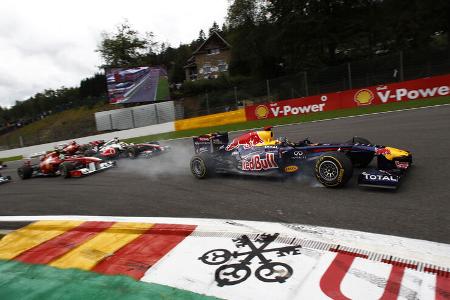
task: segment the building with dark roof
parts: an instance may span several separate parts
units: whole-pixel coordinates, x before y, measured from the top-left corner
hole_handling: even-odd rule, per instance
[[[189,59],[186,66],[184,66],[186,76],[186,80],[189,81],[200,79],[211,79],[218,78],[219,74],[227,74],[231,57],[231,46],[218,32],[214,31],[193,54]]]

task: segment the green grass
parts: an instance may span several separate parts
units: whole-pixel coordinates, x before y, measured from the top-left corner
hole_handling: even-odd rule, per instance
[[[136,143],[155,140],[163,140],[194,136],[212,132],[225,131],[232,131],[249,129],[254,128],[259,128],[267,126],[272,126],[314,121],[342,117],[361,115],[373,113],[423,107],[450,103],[450,97],[437,97],[432,99],[390,103],[382,105],[346,109],[296,116],[291,116],[280,118],[266,119],[226,125],[193,129],[145,136],[127,139],[126,141]]]
[[[168,100],[169,98],[169,83],[167,77],[160,77],[159,80],[158,84],[156,97],[156,101],[161,101]]]
[[[99,105],[92,108],[82,107],[65,111],[51,115],[41,120],[32,123],[21,128],[0,136],[0,148],[15,148],[20,147],[20,136],[25,146],[28,146],[53,142],[68,139],[74,139],[80,137],[97,134],[95,123],[95,112],[109,109],[113,106],[105,105]]]
[[[21,155],[17,156],[14,156],[10,157],[0,158],[0,162],[4,162],[13,161],[20,160],[24,157]]]

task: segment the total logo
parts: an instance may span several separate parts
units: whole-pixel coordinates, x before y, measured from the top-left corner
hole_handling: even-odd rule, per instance
[[[250,160],[246,160],[242,161],[242,170],[247,171],[258,171],[278,168],[278,166],[275,160],[275,156],[274,153],[266,153],[265,158],[261,158],[259,155],[255,155],[250,158]]]
[[[372,180],[385,181],[394,182],[398,182],[398,178],[396,176],[388,175],[381,175],[369,174],[365,172],[362,175],[364,176],[366,180]]]

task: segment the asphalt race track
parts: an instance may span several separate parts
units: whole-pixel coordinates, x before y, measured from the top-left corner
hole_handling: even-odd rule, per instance
[[[350,229],[450,243],[450,183],[450,105],[429,108],[279,127],[274,129],[276,136],[285,136],[292,140],[299,140],[308,137],[314,142],[346,141],[354,135],[368,138],[373,143],[389,145],[409,150],[413,152],[414,165],[398,191],[375,190],[359,188],[356,184],[356,175],[345,188],[337,190],[322,187],[312,178],[307,177],[285,180],[275,180],[268,178],[225,176],[204,180],[197,180],[190,173],[188,165],[193,148],[191,138],[168,142],[173,148],[172,153],[149,160],[120,160],[118,168],[81,179],[39,178],[23,181],[18,178],[15,170],[19,163],[13,163],[1,173],[13,176],[14,182],[0,186],[0,215],[94,215],[188,217],[237,219],[297,223]]]

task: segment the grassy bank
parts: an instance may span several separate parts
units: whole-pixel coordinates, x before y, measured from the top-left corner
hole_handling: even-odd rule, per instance
[[[47,143],[67,139],[77,138],[94,134],[97,134],[94,116],[95,112],[109,109],[110,105],[100,105],[93,108],[83,107],[72,109],[51,115],[41,120],[32,123],[21,128],[0,136],[0,146],[4,146],[7,148],[15,148],[20,147],[20,137],[25,147],[26,146]]]
[[[21,155],[17,156],[14,156],[10,157],[0,158],[0,162],[6,162],[20,160],[24,157]]]
[[[168,100],[169,98],[169,83],[167,77],[160,77],[159,79],[156,96],[156,101],[161,101]]]

